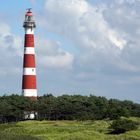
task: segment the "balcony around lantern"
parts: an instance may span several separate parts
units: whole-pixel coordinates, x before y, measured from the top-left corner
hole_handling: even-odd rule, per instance
[[[36,26],[34,21],[25,21],[23,25],[24,28],[35,28]]]

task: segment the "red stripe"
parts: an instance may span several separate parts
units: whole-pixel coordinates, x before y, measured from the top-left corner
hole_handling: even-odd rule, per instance
[[[34,75],[23,75],[22,88],[23,89],[36,89],[36,76]]]
[[[27,47],[34,47],[34,35],[32,34],[25,34],[25,39],[24,46]]]
[[[33,54],[24,54],[24,62],[23,67],[35,67],[35,55]]]

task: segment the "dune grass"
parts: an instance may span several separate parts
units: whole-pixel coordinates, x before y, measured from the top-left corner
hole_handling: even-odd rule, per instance
[[[116,135],[114,135],[108,134],[109,130],[108,129],[109,124],[110,126],[111,121],[24,121],[22,122],[15,123],[9,124],[1,124],[0,127],[0,140],[140,140],[140,127],[135,131],[130,131],[124,134]],[[138,118],[132,118],[136,121],[140,122],[140,119]]]

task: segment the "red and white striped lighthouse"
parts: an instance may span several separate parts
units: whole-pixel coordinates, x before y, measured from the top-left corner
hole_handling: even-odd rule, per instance
[[[22,87],[22,92],[23,96],[28,97],[33,100],[37,100],[37,92],[36,77],[36,73],[35,56],[34,39],[34,28],[36,27],[35,22],[33,19],[33,15],[31,11],[31,9],[27,9],[27,11],[25,15],[25,20],[23,26],[25,30],[25,34],[24,49],[24,53],[23,66],[23,70]]]

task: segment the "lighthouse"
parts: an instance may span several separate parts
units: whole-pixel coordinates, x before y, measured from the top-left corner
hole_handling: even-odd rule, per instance
[[[22,88],[22,93],[25,97],[29,97],[30,99],[35,100],[37,99],[37,92],[36,77],[36,73],[35,56],[34,39],[34,28],[36,27],[35,22],[33,19],[33,15],[31,11],[31,9],[28,9],[25,15],[25,20],[23,26],[25,30],[24,51],[23,67],[23,71]]]
[[[28,9],[25,15],[25,20],[23,24],[24,30],[25,28],[24,44],[24,48],[23,65],[23,69],[22,86],[22,92],[23,96],[27,97],[32,100],[35,101],[37,100],[37,91],[36,76],[36,72],[35,55],[34,38],[34,30],[36,26],[31,9],[32,8]],[[25,119],[34,119],[35,117],[36,112],[34,111],[25,111],[24,113],[25,115]]]

